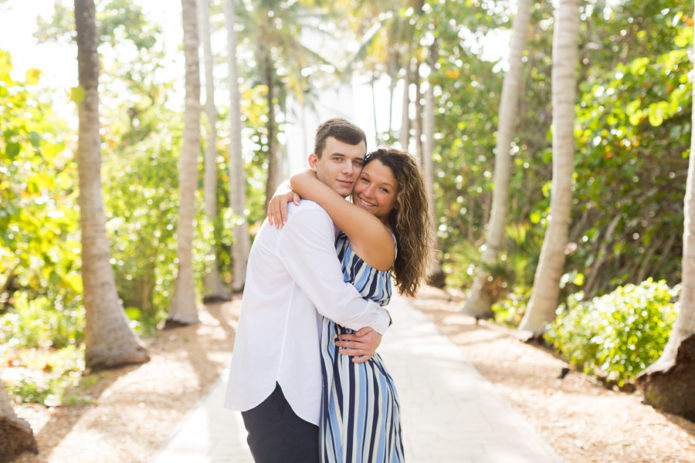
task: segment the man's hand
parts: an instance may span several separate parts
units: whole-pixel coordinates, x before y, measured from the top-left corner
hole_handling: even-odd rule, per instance
[[[267,215],[270,225],[274,225],[278,229],[283,227],[287,220],[287,206],[289,202],[294,202],[295,205],[299,205],[300,200],[300,196],[293,192],[285,182],[278,189],[268,203]]]
[[[336,346],[340,347],[339,353],[344,355],[353,356],[353,363],[363,363],[370,359],[374,354],[382,339],[382,335],[370,327],[364,327],[355,333],[339,335],[335,343]]]

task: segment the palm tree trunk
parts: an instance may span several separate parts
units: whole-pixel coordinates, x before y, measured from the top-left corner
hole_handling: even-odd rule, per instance
[[[177,228],[177,243],[178,271],[169,314],[165,327],[167,328],[196,323],[199,321],[197,311],[195,281],[193,271],[193,251],[192,247],[195,212],[195,196],[197,180],[197,158],[200,148],[200,88],[196,0],[182,0],[183,37],[185,61],[185,85],[186,91],[182,148],[179,166],[179,212]]]
[[[411,67],[409,61],[406,66],[406,72],[404,82],[402,105],[402,116],[401,127],[399,137],[399,142],[403,151],[408,151],[409,141],[410,123],[409,108],[410,104],[409,97],[409,90],[411,78]]]
[[[236,18],[234,0],[225,0],[224,5],[228,45],[228,59],[227,57],[230,91],[230,108],[229,112],[230,122],[229,167],[229,183],[230,205],[235,216],[239,219],[233,229],[234,241],[232,251],[234,268],[232,290],[238,292],[242,290],[245,282],[246,268],[250,247],[250,241],[245,211],[245,185],[244,164],[242,156],[240,95],[239,88],[236,52],[237,46],[237,38],[235,28]]]
[[[18,417],[13,410],[11,402],[3,383],[0,380],[0,461],[10,461],[16,456],[26,451],[38,454],[37,444],[32,430],[28,422]]]
[[[519,326],[519,337],[537,336],[543,332],[546,325],[554,319],[559,293],[559,285],[563,270],[570,220],[572,197],[572,177],[574,161],[574,119],[576,88],[576,69],[578,58],[578,46],[580,21],[579,10],[580,0],[561,0],[558,6],[554,31],[552,81],[553,133],[552,151],[553,155],[553,169],[551,191],[550,218],[545,235],[538,266],[536,271],[532,293],[526,312]]]
[[[487,268],[496,262],[504,246],[506,219],[509,207],[510,149],[516,120],[521,80],[522,60],[530,18],[531,0],[519,0],[517,4],[517,12],[513,22],[513,26],[509,60],[509,69],[504,80],[498,119],[497,142],[495,152],[494,189],[491,216],[487,227],[486,240],[482,250],[481,261],[472,287],[467,297],[462,310],[473,315],[486,317],[492,315],[491,306],[493,302],[486,288],[490,277]]]
[[[378,120],[376,106],[376,100],[375,79],[375,75],[373,71],[372,74],[370,83],[371,91],[372,113],[376,146],[379,147],[381,142],[379,133],[378,128]]]
[[[266,196],[265,207],[267,208],[268,202],[274,193],[279,183],[279,166],[276,142],[276,130],[277,132],[274,101],[275,95],[274,78],[274,70],[271,55],[266,51],[263,56],[264,66],[264,76],[267,87],[267,94],[268,118],[267,127],[268,149],[268,167],[266,189]]]
[[[413,123],[414,127],[415,156],[420,166],[423,166],[423,147],[422,143],[423,133],[423,114],[422,116],[423,110],[421,95],[421,85],[420,62],[417,58],[415,61],[415,67],[413,73],[413,78],[415,85],[415,97],[413,102],[415,106],[415,115]]]
[[[423,173],[428,201],[428,208],[430,220],[432,242],[431,247],[431,253],[427,271],[427,281],[430,285],[441,288],[445,287],[445,276],[439,258],[439,250],[437,234],[438,227],[436,217],[434,191],[434,183],[435,179],[433,166],[435,123],[435,110],[433,84],[431,80],[428,84],[425,95],[424,122],[424,134]],[[433,74],[437,60],[437,50],[438,44],[436,40],[430,48],[430,52],[428,59],[430,70],[430,76]]]
[[[117,367],[127,364],[145,362],[149,360],[148,354],[135,335],[123,310],[116,288],[113,270],[111,266],[109,244],[105,227],[106,221],[101,190],[101,163],[98,100],[99,61],[97,51],[98,38],[96,27],[94,0],[75,0],[75,19],[77,34],[79,82],[85,96],[78,106],[79,120],[79,133],[77,154],[79,185],[80,225],[81,229],[83,297],[86,314],[85,339],[85,360],[87,368],[94,370]]]
[[[646,402],[665,411],[678,414],[695,421],[695,403],[692,399],[692,386],[695,382],[695,131],[691,132],[691,147],[684,204],[684,222],[681,289],[679,301],[679,311],[666,346],[660,358],[636,379],[643,390]],[[692,116],[692,127],[695,127],[695,99],[694,97]]]
[[[390,50],[389,56],[388,69],[388,73],[390,81],[389,84],[389,102],[388,127],[387,131],[389,138],[392,132],[393,122],[393,105],[395,89],[397,79],[398,67],[398,57],[396,51]]]
[[[204,200],[205,212],[208,219],[213,224],[217,224],[217,199],[216,195],[217,185],[217,151],[216,147],[217,137],[216,123],[217,115],[214,97],[214,72],[210,33],[209,0],[199,0],[198,9],[199,13],[200,37],[203,47],[205,75],[205,93],[206,97],[205,110],[208,126],[204,162]],[[226,301],[231,298],[223,286],[219,275],[216,245],[214,241],[208,255],[208,270],[203,278],[205,291],[204,302]]]

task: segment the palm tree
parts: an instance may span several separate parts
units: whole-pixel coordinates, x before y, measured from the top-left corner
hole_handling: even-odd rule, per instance
[[[399,136],[399,141],[402,150],[407,152],[408,150],[410,134],[410,121],[409,108],[410,104],[409,94],[409,90],[411,78],[411,66],[407,64],[405,74],[403,91],[402,114],[401,126]]]
[[[169,328],[198,322],[195,283],[193,271],[193,224],[195,217],[195,195],[197,179],[197,158],[200,148],[200,88],[196,0],[182,0],[183,38],[185,61],[185,86],[186,90],[182,149],[179,167],[179,195],[180,199],[177,232],[177,241],[178,271],[169,313],[165,327]]]
[[[486,239],[482,252],[481,261],[475,280],[463,306],[463,311],[476,316],[490,316],[492,301],[486,289],[490,276],[488,268],[496,262],[504,245],[506,217],[509,207],[510,154],[512,137],[518,114],[517,108],[521,83],[522,60],[530,18],[531,0],[519,0],[517,4],[517,12],[513,22],[509,61],[509,70],[505,76],[499,110],[497,140],[495,151],[494,187],[491,215],[487,226]]]
[[[428,200],[428,209],[430,216],[432,247],[430,259],[427,271],[427,280],[429,284],[441,288],[445,287],[445,276],[439,258],[437,232],[437,224],[435,208],[434,185],[435,179],[433,161],[435,141],[435,114],[434,87],[432,80],[429,80],[425,94],[424,116],[423,127],[424,134],[423,171]],[[429,48],[428,63],[431,77],[433,75],[438,57],[438,43],[436,39]]]
[[[268,115],[266,125],[268,160],[266,191],[266,203],[275,191],[280,180],[280,164],[277,137],[278,129],[277,122],[278,118],[277,105],[283,102],[283,93],[291,94],[298,100],[299,104],[303,105],[309,86],[309,78],[302,73],[311,65],[318,63],[325,63],[325,59],[310,48],[303,44],[301,38],[303,29],[316,30],[315,26],[311,21],[313,16],[304,3],[296,1],[292,2],[281,0],[254,0],[251,9],[236,11],[244,24],[245,39],[252,43],[255,50],[255,66],[259,82],[267,88],[266,99]]]
[[[28,422],[18,417],[13,410],[11,402],[3,383],[0,380],[0,432],[0,454],[3,461],[9,461],[21,453],[27,451],[38,453],[36,441],[32,430]]]
[[[576,69],[578,58],[578,46],[580,19],[579,10],[580,0],[560,0],[557,10],[554,30],[552,80],[552,102],[553,114],[552,129],[553,137],[552,144],[553,162],[551,192],[550,215],[534,280],[532,294],[518,331],[519,337],[526,338],[540,334],[545,330],[545,326],[554,319],[559,293],[559,283],[563,271],[570,219],[572,196],[572,176],[574,164],[574,119],[576,88]]]
[[[678,414],[695,421],[695,405],[692,400],[692,386],[695,381],[693,362],[695,347],[695,131],[691,131],[691,147],[684,204],[684,222],[681,293],[679,299],[679,311],[666,346],[659,359],[645,370],[637,379],[643,390],[646,402],[667,412]],[[695,88],[693,96],[692,127],[695,127]]]
[[[217,199],[216,195],[217,185],[217,151],[216,147],[217,139],[217,132],[216,128],[217,118],[214,95],[214,72],[210,32],[209,0],[200,0],[198,5],[200,38],[203,48],[205,75],[205,93],[206,97],[205,110],[208,126],[204,162],[204,201],[206,217],[213,223],[217,224]],[[206,293],[203,300],[207,302],[225,301],[231,298],[223,286],[220,277],[216,255],[216,246],[213,242],[208,258],[209,268],[203,279]]]
[[[229,116],[230,120],[229,151],[229,185],[230,205],[234,214],[238,219],[233,231],[234,239],[232,251],[234,268],[232,290],[238,292],[242,290],[245,282],[246,266],[250,248],[250,241],[245,211],[245,187],[244,164],[242,156],[240,95],[238,81],[238,73],[236,53],[237,49],[237,37],[235,29],[236,19],[234,0],[224,0],[224,8],[228,47],[228,55],[227,59],[230,94],[230,105]]]
[[[96,27],[94,0],[75,0],[75,19],[77,35],[79,84],[83,92],[83,98],[78,107],[79,117],[79,131],[77,155],[78,165],[80,221],[81,230],[83,295],[86,314],[85,341],[85,365],[92,370],[117,367],[126,364],[147,362],[149,356],[131,328],[117,293],[113,270],[111,266],[109,245],[105,226],[106,222],[101,189],[101,160],[99,126],[98,90],[99,60],[97,49],[98,39]]]

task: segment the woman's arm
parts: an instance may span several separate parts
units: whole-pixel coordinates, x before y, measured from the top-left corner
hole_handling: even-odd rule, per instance
[[[382,271],[390,269],[395,258],[395,247],[393,238],[384,224],[375,216],[369,212],[347,201],[331,188],[317,179],[314,171],[308,170],[290,177],[290,187],[303,198],[315,201],[324,208],[339,229],[347,235],[354,251],[371,266]]]

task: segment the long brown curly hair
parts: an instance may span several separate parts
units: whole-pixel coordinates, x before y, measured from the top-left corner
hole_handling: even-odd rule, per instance
[[[396,238],[398,250],[396,259],[393,268],[397,286],[401,293],[410,296],[414,296],[422,279],[425,275],[430,245],[430,229],[427,199],[423,179],[419,169],[413,157],[407,153],[392,149],[378,149],[366,155],[365,166],[376,159],[391,170],[397,182],[397,189],[396,206],[389,214],[388,223]]]

